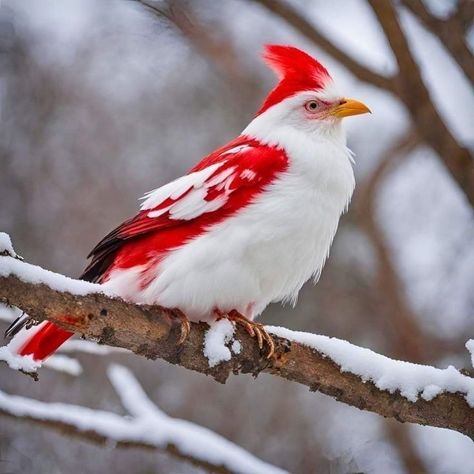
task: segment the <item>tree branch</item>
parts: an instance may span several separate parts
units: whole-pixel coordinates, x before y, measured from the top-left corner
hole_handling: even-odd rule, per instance
[[[17,415],[0,408],[0,415],[6,417],[26,422],[57,431],[63,435],[85,441],[102,446],[108,446],[111,442],[109,438],[103,434],[92,429],[83,430],[72,424],[59,420],[46,420],[29,415]],[[228,474],[232,471],[222,468],[213,466],[207,463],[203,463],[188,457],[183,456],[178,452],[174,446],[170,444],[160,449],[174,458],[191,463],[207,472]],[[152,450],[159,449],[146,441],[133,441],[125,440],[123,441],[117,441],[113,443],[114,448],[138,448]]]
[[[372,71],[336,46],[291,5],[279,0],[253,0],[284,20],[302,34],[337,60],[358,78],[368,83],[395,94],[406,106],[417,129],[419,135],[438,155],[451,175],[463,192],[471,206],[474,207],[474,160],[469,150],[458,143],[442,119],[435,106],[424,83],[418,66],[410,51],[407,40],[400,26],[395,8],[390,0],[368,0],[395,55],[399,68],[399,73],[393,78],[382,76]],[[468,16],[470,11],[463,16]]]
[[[359,185],[354,197],[356,214],[361,227],[370,241],[377,257],[377,270],[375,274],[375,282],[380,298],[377,309],[382,314],[389,327],[390,338],[394,353],[398,356],[402,355],[416,362],[425,362],[438,351],[439,342],[423,333],[416,317],[406,299],[399,276],[393,264],[384,234],[377,221],[375,213],[375,198],[382,183],[388,174],[406,158],[408,154],[420,144],[420,140],[411,128],[384,152],[371,175]],[[427,474],[426,469],[418,453],[407,425],[398,424],[387,418],[385,425],[385,432],[396,449],[408,473]]]
[[[426,350],[425,338],[415,316],[406,301],[401,281],[395,269],[384,234],[377,221],[375,213],[375,197],[381,182],[389,172],[414,148],[420,143],[418,136],[411,129],[385,151],[373,173],[366,181],[360,184],[353,199],[359,223],[370,241],[377,257],[377,268],[375,282],[384,304],[380,309],[385,315],[385,319],[391,326],[391,332],[395,351],[394,355],[398,357],[403,355],[411,361],[423,363],[432,358],[435,347],[429,347],[430,351]]]
[[[112,445],[118,448],[138,448],[163,451],[175,458],[192,464],[208,472],[223,474],[254,472],[269,474],[285,474],[285,471],[264,462],[210,430],[190,422],[170,417],[164,413],[149,399],[132,373],[123,366],[111,365],[107,372],[110,380],[129,415],[125,416],[106,411],[69,404],[57,403],[49,403],[14,395],[10,395],[0,391],[0,415],[23,420],[58,431],[66,435],[101,445]]]
[[[0,257],[0,300],[19,307],[37,321],[49,320],[86,338],[110,345],[125,348],[150,359],[160,358],[177,365],[212,376],[223,384],[231,374],[250,373],[256,376],[262,372],[300,383],[350,405],[402,421],[453,429],[474,438],[474,412],[466,400],[466,396],[474,398],[474,381],[458,372],[454,374],[457,388],[448,390],[441,381],[453,375],[439,369],[394,361],[345,342],[304,333],[297,333],[281,328],[268,328],[274,333],[283,331],[285,337],[275,336],[276,354],[274,359],[269,360],[261,353],[255,340],[241,328],[236,328],[236,333],[242,347],[239,353],[211,368],[203,350],[208,324],[193,323],[189,337],[182,346],[178,347],[179,330],[171,311],[157,306],[135,305],[100,293],[74,294],[65,291],[68,283],[88,285],[7,257]],[[422,370],[424,375],[416,378],[430,379],[413,393],[413,388],[404,389],[402,385],[386,385],[387,376],[391,380],[403,370]],[[356,374],[358,370],[350,369],[352,362],[357,360],[363,365],[372,362],[379,372]],[[436,397],[426,397],[424,389],[431,390],[437,383],[441,386]],[[384,373],[381,368],[391,363],[391,373]],[[62,291],[51,288],[60,285]],[[100,285],[89,285],[96,288],[101,291]],[[413,380],[414,373],[410,372],[409,379]],[[411,393],[402,395],[405,389]],[[40,278],[43,271],[46,278]]]
[[[435,107],[428,91],[422,78],[420,70],[410,50],[407,39],[400,25],[397,13],[394,6],[390,0],[368,0],[377,18],[394,53],[399,67],[399,73],[396,79],[397,94],[407,108],[411,116],[419,134],[435,151],[465,195],[472,207],[474,207],[474,160],[468,149],[460,145],[453,136]]]
[[[455,21],[459,22],[465,35],[469,29],[472,25],[474,18],[474,2],[471,0],[458,0],[457,8],[456,9],[449,18],[450,21]]]
[[[134,0],[142,5],[157,17],[164,17],[198,50],[203,57],[209,60],[218,67],[221,72],[231,79],[243,82],[249,79],[249,73],[239,59],[239,56],[233,44],[231,39],[227,36],[213,24],[211,28],[207,28],[205,25],[201,24],[193,13],[188,2],[176,0],[168,3],[160,8],[143,0]]]
[[[436,36],[451,54],[473,86],[474,86],[474,57],[467,44],[465,36],[465,30],[460,18],[456,16],[443,20],[434,16],[427,8],[422,0],[403,0],[403,4],[430,32]],[[472,11],[474,11],[474,2],[469,2]]]
[[[357,61],[352,57],[336,46],[300,13],[292,6],[278,0],[253,0],[284,20],[344,66],[359,79],[382,89],[393,92],[394,86],[392,78],[381,75],[373,71]]]

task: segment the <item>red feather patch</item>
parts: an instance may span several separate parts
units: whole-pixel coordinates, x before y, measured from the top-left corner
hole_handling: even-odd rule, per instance
[[[211,227],[234,215],[249,204],[282,172],[287,168],[288,160],[284,151],[271,146],[263,145],[254,139],[242,136],[206,157],[183,178],[192,174],[211,170],[203,181],[198,183],[189,182],[183,187],[174,187],[169,194],[161,192],[164,188],[155,191],[159,193],[159,202],[143,209],[133,218],[125,222],[105,237],[91,253],[92,260],[82,277],[87,280],[103,282],[107,281],[112,271],[137,266],[145,266],[142,283],[147,283],[147,268],[151,269],[172,250],[199,236]]]
[[[276,45],[266,45],[263,56],[265,61],[276,73],[280,77],[280,82],[270,93],[257,114],[258,115],[264,112],[270,107],[299,92],[307,90],[316,90],[323,89],[325,85],[331,78],[324,66],[315,59],[306,53],[292,46]]]

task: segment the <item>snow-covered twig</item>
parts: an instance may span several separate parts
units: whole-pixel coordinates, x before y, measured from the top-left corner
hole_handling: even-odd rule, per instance
[[[0,257],[0,298],[20,308],[36,320],[50,320],[64,328],[83,335],[87,339],[127,349],[152,359],[161,358],[171,363],[212,376],[223,383],[231,374],[265,372],[307,385],[312,390],[318,390],[345,403],[403,421],[453,429],[474,438],[474,380],[453,368],[444,370],[393,360],[339,340],[277,328],[268,328],[275,333],[276,352],[274,358],[268,360],[258,347],[258,343],[241,328],[236,328],[233,336],[241,343],[233,345],[225,330],[222,337],[208,338],[208,341],[220,340],[232,345],[233,355],[229,351],[203,350],[208,329],[207,323],[193,324],[190,335],[182,346],[176,346],[181,331],[170,310],[156,306],[134,305],[95,291],[102,290],[98,284],[86,288],[79,282],[8,257]],[[69,314],[66,322],[60,315]],[[208,364],[211,353],[213,367]],[[220,363],[218,353],[222,354]]]
[[[75,359],[67,356],[55,354],[42,364],[36,363],[29,358],[15,356],[6,345],[5,347],[0,347],[0,361],[6,362],[10,367],[17,370],[21,370],[28,373],[37,371],[40,366],[46,367],[50,369],[76,376],[82,374],[82,365]],[[22,315],[22,311],[17,308],[5,305],[0,303],[0,321],[11,322],[18,317]],[[77,341],[84,342],[97,346],[100,350],[101,347],[89,341]]]
[[[106,355],[120,353],[127,353],[128,351],[122,348],[100,345],[94,342],[85,340],[73,339],[65,342],[58,350],[58,352],[65,353],[83,353],[95,355]],[[0,303],[0,321],[4,321],[8,323],[12,322],[24,312],[13,306],[9,306]]]
[[[0,361],[6,362],[9,367],[15,370],[18,370],[27,373],[35,373],[41,365],[41,363],[34,360],[31,356],[22,357],[11,352],[7,345],[3,347],[0,347]]]
[[[55,354],[47,359],[42,366],[56,371],[63,372],[69,375],[76,376],[80,375],[83,371],[82,366],[78,360],[74,358],[58,354]]]
[[[122,366],[112,365],[108,371],[109,377],[125,409],[129,412],[129,416],[122,416],[114,413],[75,405],[59,403],[47,403],[19,396],[10,395],[0,391],[0,414],[20,418],[51,427],[96,443],[105,443],[119,447],[132,446],[164,450],[174,456],[192,463],[210,472],[229,473],[239,473],[284,474],[284,471],[257,458],[248,452],[215,433],[193,423],[167,416],[149,399],[138,382],[129,370]]]
[[[106,355],[118,353],[127,353],[127,350],[120,348],[101,345],[91,341],[74,339],[66,342],[59,348],[58,353],[83,353],[95,355]],[[83,371],[82,366],[79,361],[75,358],[59,354],[55,354],[46,360],[42,365],[42,367],[76,376],[80,375]],[[11,322],[24,313],[17,308],[0,303],[0,321]],[[16,358],[5,348],[0,348],[0,359],[10,365],[10,362],[17,361],[12,364],[17,364],[16,368],[20,369],[19,364],[20,358]],[[40,367],[36,364],[30,365],[26,362],[27,366],[20,368],[26,372],[35,371]]]

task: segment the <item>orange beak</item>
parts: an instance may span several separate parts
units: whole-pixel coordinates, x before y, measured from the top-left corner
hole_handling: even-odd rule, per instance
[[[370,109],[366,105],[359,101],[351,99],[344,99],[329,113],[339,118],[350,116],[363,114],[367,113],[371,113]]]

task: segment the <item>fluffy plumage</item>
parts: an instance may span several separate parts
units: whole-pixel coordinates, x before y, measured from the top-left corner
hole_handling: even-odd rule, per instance
[[[207,156],[184,176],[145,195],[138,214],[109,233],[91,252],[92,259],[81,278],[102,283],[131,301],[180,308],[191,320],[208,320],[214,318],[216,312],[225,313],[235,310],[253,320],[272,301],[295,301],[301,287],[310,277],[318,278],[328,254],[341,214],[349,203],[354,187],[350,152],[346,147],[340,117],[368,111],[361,103],[344,99],[339,95],[327,70],[311,56],[293,47],[273,45],[265,47],[264,59],[280,76],[280,81],[267,98],[255,118],[238,138]],[[64,331],[58,329],[56,342],[52,344],[55,327],[50,323],[36,331],[18,351],[23,354],[32,354],[36,358],[44,358],[65,340]]]

